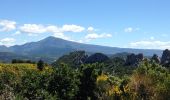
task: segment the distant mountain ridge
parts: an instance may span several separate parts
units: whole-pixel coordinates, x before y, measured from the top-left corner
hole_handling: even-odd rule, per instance
[[[11,62],[12,59],[24,59],[22,60],[27,59],[31,59],[25,56],[19,55],[18,55],[14,53],[10,52],[0,52],[0,61],[5,62]]]
[[[156,54],[160,56],[162,54],[162,50],[144,49],[137,49],[125,48],[111,47],[95,45],[88,44],[84,44],[71,41],[69,41],[51,36],[36,42],[32,42],[21,45],[16,45],[9,47],[4,46],[0,46],[0,52],[9,52],[14,53],[18,55],[26,56],[37,59],[44,58],[51,59],[49,60],[54,60],[63,55],[70,52],[78,50],[84,50],[87,52],[93,53],[98,52],[106,54],[114,54],[124,52],[133,53],[137,54],[138,53],[142,53],[146,56],[151,56],[154,54]]]

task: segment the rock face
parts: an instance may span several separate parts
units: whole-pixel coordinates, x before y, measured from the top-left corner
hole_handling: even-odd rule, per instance
[[[73,61],[73,63],[77,65],[79,65],[83,64],[86,60],[88,56],[85,52],[86,51],[76,51],[72,53],[71,54],[75,55],[73,59],[72,57]]]
[[[166,49],[167,50],[164,50],[162,55],[161,62],[162,65],[167,67],[170,66],[170,50]]]
[[[65,55],[61,57],[54,63],[53,64],[54,66],[62,63],[66,64],[74,68],[78,67],[85,62],[88,56],[85,52],[86,51],[76,51],[72,52],[70,54],[66,55]]]
[[[134,66],[138,65],[140,61],[141,62],[144,58],[144,57],[142,53],[136,55],[134,54],[132,54],[128,55],[126,60],[125,65],[130,66],[128,65]]]
[[[153,61],[154,61],[159,64],[161,62],[159,56],[155,54],[154,54],[151,59]]]
[[[100,62],[98,63],[103,62],[109,60],[109,58],[105,55],[101,53],[96,53],[90,56],[86,59],[85,63],[93,63]]]

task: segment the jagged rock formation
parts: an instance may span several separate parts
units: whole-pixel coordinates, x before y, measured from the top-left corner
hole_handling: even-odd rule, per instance
[[[139,64],[144,58],[143,54],[141,53],[136,55],[132,53],[133,54],[128,55],[126,60],[125,65],[129,66],[132,65],[130,66],[135,66]]]
[[[155,54],[154,54],[151,59],[153,61],[154,61],[159,64],[161,62],[159,56]]]
[[[108,59],[110,58],[105,55],[101,53],[96,53],[90,56],[86,59],[85,63],[93,63],[100,62],[98,63],[103,62],[104,62],[108,60],[110,60]]]
[[[88,56],[89,55],[86,55],[85,51],[76,51],[71,54],[75,54],[75,57],[71,59],[73,59],[73,63],[77,65],[79,65],[83,64],[86,60]]]
[[[165,51],[164,49],[161,60],[161,64],[166,67],[169,67],[170,65],[170,50],[166,49]]]
[[[65,55],[61,57],[54,63],[52,64],[55,65],[63,63],[68,65],[74,68],[78,67],[85,62],[88,56],[85,52],[86,51],[77,51],[73,52],[69,53],[71,54]]]

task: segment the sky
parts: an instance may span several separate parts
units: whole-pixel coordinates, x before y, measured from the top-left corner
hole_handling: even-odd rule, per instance
[[[0,0],[0,45],[12,46],[13,45],[20,45],[29,42],[38,41],[45,38],[49,36],[53,36],[67,40],[72,41],[89,44],[93,44],[106,46],[126,48],[152,49],[170,49],[170,0]]]

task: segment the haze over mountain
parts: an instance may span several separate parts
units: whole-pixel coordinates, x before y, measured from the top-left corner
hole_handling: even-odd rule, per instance
[[[9,47],[4,46],[0,46],[0,52],[9,52],[13,54],[19,55],[23,57],[24,56],[28,57],[31,59],[46,59],[54,61],[55,60],[59,57],[67,53],[78,50],[84,50],[87,52],[93,53],[98,52],[111,55],[111,54],[122,53],[120,52],[137,53],[142,53],[146,56],[151,56],[154,54],[156,54],[160,56],[162,54],[162,50],[144,49],[137,49],[123,48],[111,47],[95,45],[88,44],[84,44],[71,41],[69,41],[62,39],[50,36],[42,40],[36,42],[32,42],[21,45],[16,45]],[[1,60],[3,60],[2,58]]]

